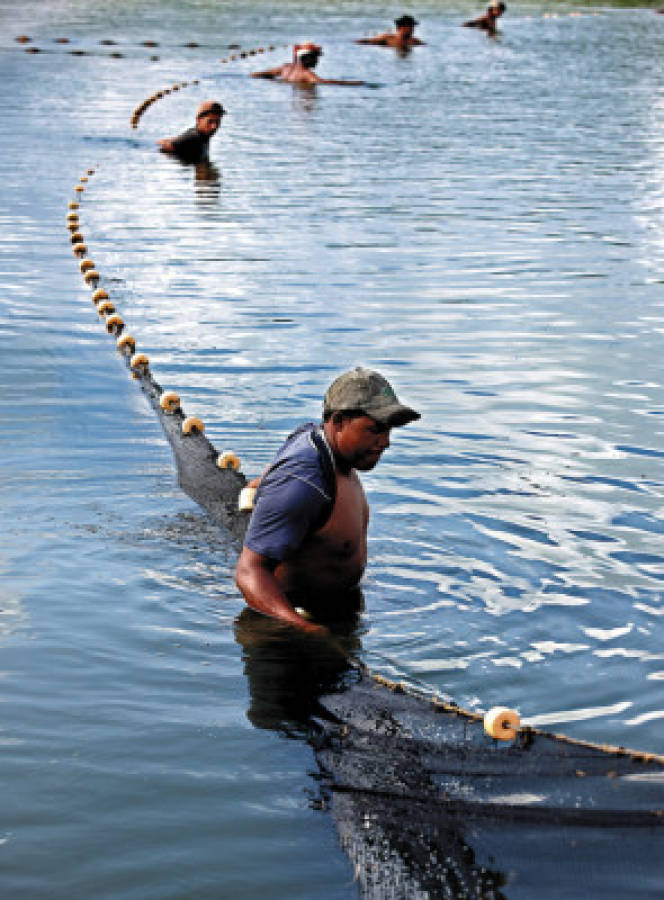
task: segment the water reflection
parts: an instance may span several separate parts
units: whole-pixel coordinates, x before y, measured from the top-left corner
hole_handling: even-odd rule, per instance
[[[309,84],[305,83],[295,83],[291,85],[292,91],[292,107],[296,113],[298,112],[311,113],[316,109],[318,98],[317,84],[313,83]]]
[[[202,206],[210,206],[217,203],[221,195],[221,173],[217,166],[209,160],[204,160],[195,165],[195,174],[194,185],[198,204]]]
[[[616,895],[625,895],[658,837],[642,828],[636,836],[629,823],[657,821],[648,817],[662,776],[656,772],[630,774],[639,763],[588,747],[570,746],[542,736],[507,749],[488,748],[485,737],[462,717],[438,714],[427,700],[389,689],[361,672],[352,660],[361,649],[361,624],[358,618],[344,628],[335,627],[332,642],[299,635],[289,628],[246,608],[235,621],[236,638],[242,647],[250,695],[248,718],[256,727],[269,729],[310,743],[317,763],[315,808],[331,810],[342,846],[352,861],[363,897],[504,897],[503,889],[537,883],[543,863],[565,884],[574,884],[591,861],[605,874],[596,875],[596,895],[617,887]],[[607,826],[621,839],[624,852],[617,872],[609,866],[615,838],[606,841]],[[632,789],[639,783],[644,787],[639,798]],[[530,848],[524,861],[524,842]]]
[[[311,716],[318,711],[318,699],[325,693],[339,689],[354,671],[352,660],[361,649],[361,623],[358,615],[348,621],[334,623],[330,626],[334,638],[330,640],[299,633],[289,626],[260,614],[246,607],[235,621],[235,637],[243,649],[243,660],[250,693],[250,706],[247,712],[248,719],[255,727],[278,730],[292,736],[307,736]]]
[[[347,622],[331,624],[332,641],[296,633],[292,628],[245,608],[235,621],[235,636],[241,645],[251,701],[246,716],[255,727],[274,730],[289,737],[309,741],[315,752],[319,770],[315,807],[331,809],[343,848],[351,859],[364,896],[432,897],[465,895],[502,898],[499,886],[506,883],[506,876],[494,867],[483,867],[466,838],[464,823],[435,802],[435,786],[431,783],[431,801],[399,795],[403,785],[418,777],[417,759],[410,760],[417,770],[403,774],[396,760],[385,756],[385,772],[378,775],[384,791],[344,789],[345,765],[353,769],[353,777],[362,781],[367,761],[348,753],[341,763],[329,765],[335,758],[337,728],[342,736],[348,727],[319,702],[321,697],[332,694],[352,698],[352,687],[359,677],[354,659],[361,649],[361,621],[357,615]],[[356,715],[364,716],[361,699],[358,695]],[[368,722],[373,711],[366,709]],[[377,731],[379,743],[384,736]]]

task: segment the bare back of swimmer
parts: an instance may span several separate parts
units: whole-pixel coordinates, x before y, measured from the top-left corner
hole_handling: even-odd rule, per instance
[[[305,44],[294,44],[293,61],[271,69],[252,73],[252,77],[259,78],[274,79],[290,83],[303,85],[314,84],[363,85],[363,81],[357,80],[324,79],[317,75],[313,70],[322,54],[322,47],[307,41]]]
[[[418,23],[411,15],[405,15],[395,20],[396,32],[387,32],[373,37],[357,39],[354,43],[392,47],[398,50],[407,51],[414,46],[423,45],[425,42],[414,36],[414,29]]]

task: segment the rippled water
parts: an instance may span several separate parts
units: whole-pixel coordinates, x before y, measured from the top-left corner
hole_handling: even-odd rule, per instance
[[[427,46],[406,57],[350,43],[353,37],[388,27],[390,15],[368,0],[315,8],[303,3],[116,2],[107,6],[82,1],[0,5],[3,134],[1,271],[3,587],[0,607],[3,782],[0,851],[5,896],[222,897],[352,897],[358,892],[331,819],[311,805],[313,760],[307,744],[250,722],[251,700],[233,624],[242,606],[232,580],[235,550],[175,486],[171,457],[157,424],[100,326],[70,249],[64,218],[74,185],[89,166],[96,169],[82,200],[81,228],[102,280],[163,384],[180,392],[186,410],[201,416],[215,445],[239,452],[245,472],[258,473],[291,425],[318,414],[322,391],[337,373],[358,362],[381,369],[424,417],[395,435],[388,456],[365,482],[372,510],[362,654],[373,669],[442,693],[469,707],[516,706],[529,721],[579,737],[661,752],[664,487],[662,424],[664,74],[659,63],[664,19],[649,9],[510,6],[497,41],[457,25],[478,8],[421,3],[416,11]],[[211,150],[213,168],[200,175],[155,152],[155,140],[188,127],[198,101],[217,96],[229,110]],[[323,43],[322,76],[368,79],[367,87],[303,90],[246,76],[290,58],[289,44],[304,37]],[[201,80],[151,106],[133,131],[129,115],[142,98],[175,82]],[[232,45],[277,47],[265,55],[221,63]],[[534,896],[516,870],[507,896]],[[661,895],[662,880],[639,882],[642,895]]]

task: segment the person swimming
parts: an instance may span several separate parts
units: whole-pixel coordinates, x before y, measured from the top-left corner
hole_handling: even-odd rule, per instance
[[[506,6],[504,2],[497,2],[491,4],[484,15],[472,20],[462,23],[464,27],[472,27],[479,28],[486,31],[491,35],[496,34],[497,30],[496,24],[497,20],[506,10]]]
[[[414,46],[423,45],[425,42],[414,36],[415,25],[419,24],[411,15],[404,15],[395,20],[396,32],[386,32],[380,35],[369,38],[363,38],[355,40],[355,44],[364,44],[393,47],[399,50],[407,50]]]
[[[293,61],[268,70],[250,73],[252,77],[259,78],[274,79],[301,85],[318,84],[359,85],[365,84],[360,80],[350,80],[326,79],[322,78],[313,71],[322,53],[322,47],[312,42],[307,42],[300,44],[295,44],[293,50]]]

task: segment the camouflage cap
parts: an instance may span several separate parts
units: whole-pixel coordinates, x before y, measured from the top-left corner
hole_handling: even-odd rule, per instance
[[[391,427],[398,427],[420,418],[419,413],[400,402],[388,381],[378,372],[358,367],[339,376],[330,386],[325,394],[323,405],[324,417],[333,412],[354,411],[361,411],[381,424]]]

